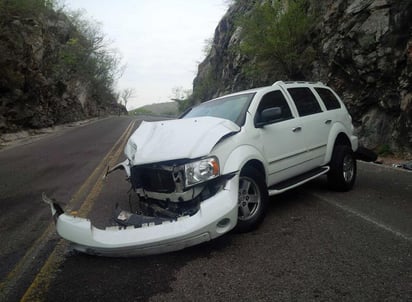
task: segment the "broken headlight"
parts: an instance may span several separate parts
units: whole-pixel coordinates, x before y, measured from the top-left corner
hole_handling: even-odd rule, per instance
[[[125,153],[126,157],[130,160],[134,160],[137,149],[137,145],[133,142],[130,139],[126,145],[124,153]]]
[[[220,168],[218,159],[215,157],[210,157],[201,160],[185,164],[185,186],[188,187],[204,182],[217,177],[220,175]]]

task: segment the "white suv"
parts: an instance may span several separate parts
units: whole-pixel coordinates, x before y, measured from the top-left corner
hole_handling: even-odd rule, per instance
[[[359,141],[353,134],[352,120],[343,103],[333,90],[321,83],[297,82],[276,82],[272,86],[248,90],[221,97],[201,104],[187,111],[177,120],[154,122],[143,122],[129,140],[124,152],[128,159],[110,170],[124,169],[138,198],[134,211],[117,210],[115,219],[123,228],[101,230],[92,226],[89,220],[71,217],[58,209],[57,230],[61,236],[75,243],[75,249],[88,253],[118,256],[165,252],[179,249],[213,239],[233,229],[243,232],[256,228],[265,216],[269,196],[278,194],[302,184],[323,174],[327,174],[329,184],[334,189],[344,191],[351,189],[356,177],[356,161],[354,155]],[[51,203],[55,212],[58,205]]]

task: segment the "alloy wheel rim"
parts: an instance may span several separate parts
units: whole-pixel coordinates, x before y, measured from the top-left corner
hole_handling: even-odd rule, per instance
[[[244,221],[248,220],[254,217],[258,210],[260,206],[261,200],[261,196],[259,188],[254,180],[248,177],[240,177],[239,182],[238,204],[239,210],[238,219]]]
[[[348,154],[344,157],[343,166],[343,176],[346,183],[350,183],[352,181],[354,174],[354,161],[352,157]]]

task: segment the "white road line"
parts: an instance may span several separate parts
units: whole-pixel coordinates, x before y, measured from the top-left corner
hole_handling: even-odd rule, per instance
[[[330,200],[316,193],[311,193],[313,196],[334,206],[339,208],[368,222],[376,226],[397,236],[401,238],[410,242],[412,242],[412,237],[400,231],[396,230],[390,226],[384,223],[380,222],[369,216],[365,214],[361,213],[356,210],[346,206],[342,204],[332,200]]]

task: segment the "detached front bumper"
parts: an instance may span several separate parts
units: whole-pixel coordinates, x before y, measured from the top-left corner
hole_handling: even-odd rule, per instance
[[[237,175],[226,182],[225,188],[212,197],[201,202],[200,210],[192,216],[183,216],[172,222],[166,221],[159,225],[147,224],[137,228],[133,226],[125,227],[118,226],[101,229],[94,227],[88,219],[77,217],[64,213],[58,205],[47,198],[43,197],[44,201],[50,205],[52,213],[55,219],[57,233],[63,238],[73,243],[73,248],[78,251],[90,254],[117,257],[123,257],[156,254],[179,250],[191,246],[219,237],[234,228],[237,222],[238,210],[238,188],[239,176]]]

